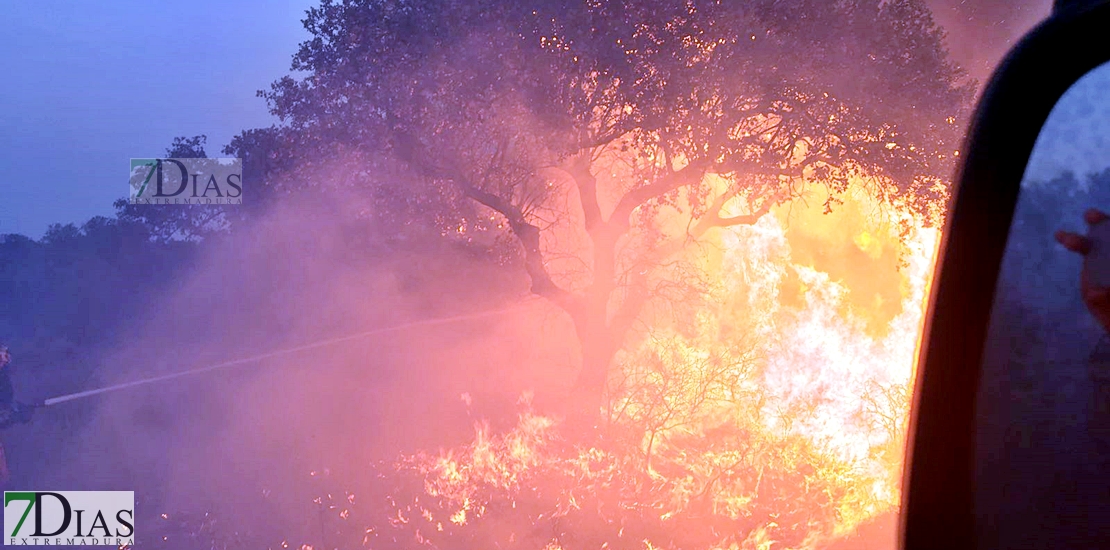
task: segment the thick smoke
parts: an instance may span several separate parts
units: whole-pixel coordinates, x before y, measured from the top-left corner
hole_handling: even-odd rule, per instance
[[[293,535],[316,494],[309,471],[326,469],[356,492],[372,461],[392,458],[392,453],[454,445],[469,438],[474,420],[511,415],[523,390],[562,387],[573,377],[565,369],[578,355],[566,318],[533,301],[528,312],[402,332],[274,358],[237,368],[140,388],[72,405],[96,416],[65,454],[70,463],[36,480],[43,488],[136,490],[145,511],[210,510],[237,529]],[[104,368],[89,386],[137,379],[342,336],[355,327],[363,330],[511,305],[528,294],[528,282],[450,250],[408,250],[406,254],[352,256],[351,230],[321,221],[350,218],[350,197],[321,201],[288,200],[249,230],[208,252],[185,281],[135,321],[127,345],[102,360]],[[1012,2],[929,0],[939,22],[948,30],[953,57],[982,82],[1017,38],[1048,13],[1050,0]]]
[[[928,0],[928,5],[935,15],[937,20],[948,32],[948,43],[954,59],[967,69],[971,77],[983,83],[989,78],[992,71],[1013,44],[1025,33],[1050,13],[1053,0]]]
[[[565,372],[574,351],[562,317],[544,314],[546,305],[527,299],[527,280],[451,247],[407,246],[401,251],[366,252],[353,228],[323,221],[350,219],[359,201],[336,196],[323,200],[290,198],[250,228],[207,248],[187,276],[135,320],[122,346],[103,360],[98,379],[86,382],[91,387],[146,378],[331,339],[376,328],[506,308],[510,313],[390,332],[65,404],[88,408],[95,417],[69,447],[69,467],[55,470],[39,483],[55,488],[136,490],[146,537],[167,523],[155,514],[180,511],[211,512],[225,523],[220,532],[249,531],[267,536],[295,536],[313,516],[313,499],[322,493],[311,471],[327,472],[356,495],[377,460],[392,460],[397,452],[457,445],[471,436],[476,419],[514,421],[520,396],[528,389],[567,386],[573,373]]]

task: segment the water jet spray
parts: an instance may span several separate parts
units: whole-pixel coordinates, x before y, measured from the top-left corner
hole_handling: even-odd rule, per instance
[[[53,397],[34,403],[34,407],[46,407],[74,400],[174,379],[262,361],[268,359],[293,353],[326,347],[367,337],[421,327],[440,325],[503,315],[523,308],[528,305],[529,299],[512,307],[475,313],[421,320],[380,328],[340,337],[323,340],[294,347],[276,350],[248,357],[149,378]]]

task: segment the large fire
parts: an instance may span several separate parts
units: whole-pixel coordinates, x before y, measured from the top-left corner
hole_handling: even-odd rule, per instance
[[[323,547],[586,549],[602,548],[773,549],[892,547],[917,350],[939,237],[946,181],[973,84],[946,55],[945,35],[922,2],[679,2],[472,3],[322,2],[304,21],[311,35],[294,57],[294,73],[262,93],[281,122],[269,147],[277,197],[303,187],[307,196],[341,196],[371,248],[400,249],[421,261],[454,244],[499,273],[497,282],[474,281],[472,309],[518,290],[532,298],[505,320],[559,318],[556,330],[516,331],[498,352],[514,364],[503,365],[541,386],[513,407],[480,414],[468,442],[365,466],[373,481],[354,490],[341,480],[321,481],[319,533],[294,535]],[[569,357],[527,357],[528,337]],[[421,272],[412,287],[429,286],[420,303],[447,294]],[[414,432],[421,417],[400,414],[391,429]],[[482,336],[466,342],[466,355],[496,341],[479,325]],[[441,386],[412,389],[429,401],[442,399]],[[397,286],[407,288],[416,265],[402,269]]]
[[[369,547],[506,548],[725,548],[748,549],[822,548],[877,520],[887,526],[899,503],[903,450],[917,346],[940,231],[920,225],[908,211],[854,191],[831,213],[800,203],[779,207],[753,225],[713,231],[698,243],[684,248],[674,270],[700,272],[702,284],[690,284],[679,306],[654,307],[645,313],[647,327],[618,356],[601,435],[589,443],[561,432],[561,420],[534,412],[525,398],[517,427],[499,434],[480,422],[471,444],[381,465],[372,504],[356,507],[354,495],[329,494],[318,502],[340,518],[351,543]],[[893,527],[858,542],[853,547],[894,548]]]

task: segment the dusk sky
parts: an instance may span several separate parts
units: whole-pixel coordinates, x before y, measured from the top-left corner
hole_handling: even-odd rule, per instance
[[[175,136],[208,135],[207,154],[216,157],[234,135],[245,129],[268,126],[275,122],[256,92],[289,72],[290,58],[307,35],[300,22],[315,0],[270,0],[166,2],[143,2],[136,0],[90,3],[41,0],[7,3],[0,24],[0,47],[5,53],[0,84],[0,233],[21,233],[38,239],[51,223],[82,223],[94,215],[112,215],[112,202],[126,194],[129,158],[160,156]],[[1006,5],[988,1],[929,0],[940,21],[949,27],[953,53],[981,78],[997,52],[982,53],[984,41],[999,50],[1047,11],[1047,0],[1030,0]]]
[[[175,136],[208,135],[208,154],[216,157],[232,136],[245,129],[268,126],[275,122],[255,92],[288,72],[293,52],[307,35],[301,24],[305,10],[317,3],[311,0],[249,0],[225,3],[208,0],[151,2],[135,0],[88,2],[37,0],[33,2],[6,2],[0,20],[0,51],[4,52],[0,85],[0,232],[41,237],[50,223],[82,223],[94,215],[113,215],[112,202],[126,195],[129,158],[160,156]]]

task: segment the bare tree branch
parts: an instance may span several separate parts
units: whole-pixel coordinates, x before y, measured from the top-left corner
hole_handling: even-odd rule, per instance
[[[592,155],[591,150],[584,150],[571,159],[567,170],[574,180],[578,189],[580,202],[584,215],[584,221],[586,232],[592,232],[604,222],[599,205],[597,193],[597,182],[595,176],[591,173]]]
[[[660,197],[679,188],[699,182],[708,172],[709,163],[704,161],[694,162],[679,170],[672,172],[650,184],[633,189],[625,194],[618,203],[609,221],[625,232],[630,225],[630,218],[633,212],[639,207],[653,199]]]
[[[773,196],[762,201],[761,205],[754,211],[748,214],[729,217],[721,217],[721,209],[725,204],[717,205],[703,216],[693,228],[691,234],[695,239],[701,237],[710,229],[716,227],[729,227],[745,225],[755,225],[777,202]]]
[[[539,228],[526,220],[521,210],[503,198],[483,190],[465,181],[455,180],[466,196],[490,208],[504,216],[508,222],[512,231],[523,247],[525,256],[525,268],[532,282],[531,292],[549,299],[572,314],[576,314],[580,306],[580,299],[556,284],[548,271],[540,245],[541,232]]]

